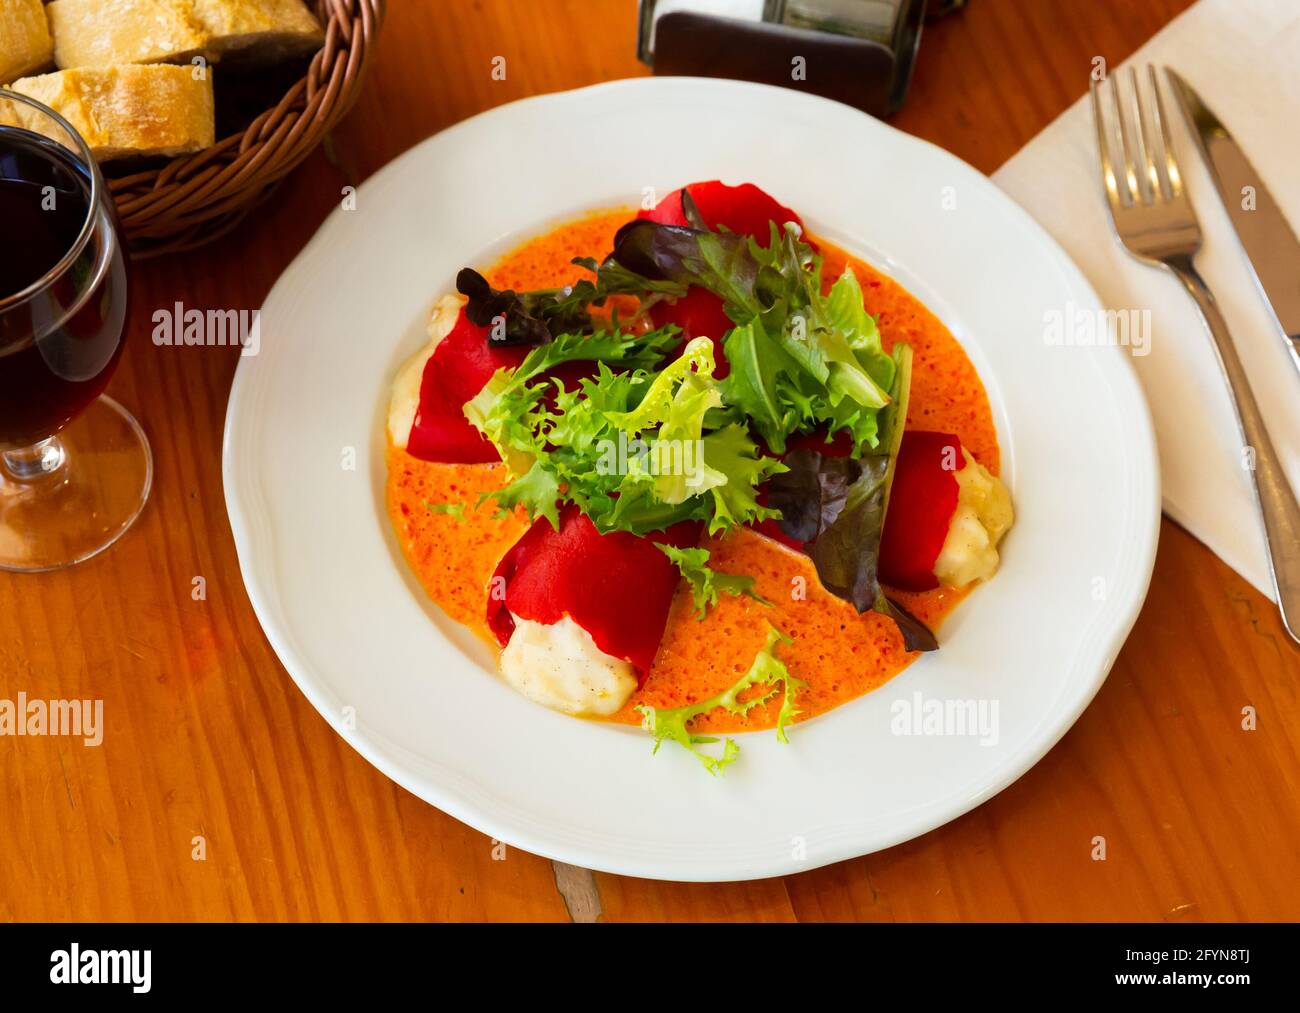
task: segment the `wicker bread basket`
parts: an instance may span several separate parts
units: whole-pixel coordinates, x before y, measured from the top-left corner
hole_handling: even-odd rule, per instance
[[[258,116],[241,132],[219,139],[215,145],[192,155],[177,157],[164,166],[108,180],[128,244],[135,256],[147,256],[194,247],[215,239],[231,229],[315,148],[353,104],[374,51],[387,0],[316,0],[312,5],[326,30],[325,41],[305,73],[276,104]]]

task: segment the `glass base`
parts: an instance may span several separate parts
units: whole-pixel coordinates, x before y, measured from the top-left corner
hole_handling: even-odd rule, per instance
[[[113,544],[135,522],[148,498],[152,480],[152,456],[146,436],[134,417],[113,399],[102,395],[55,437],[27,451],[0,454],[0,571],[33,572],[56,570],[86,560]]]

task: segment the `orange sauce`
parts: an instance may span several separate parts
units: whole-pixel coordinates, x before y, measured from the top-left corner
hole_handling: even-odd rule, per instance
[[[894,623],[875,613],[863,614],[822,589],[810,560],[761,536],[741,530],[705,543],[715,570],[751,575],[771,608],[746,597],[725,597],[698,621],[687,589],[678,590],[656,662],[641,688],[610,721],[640,723],[635,706],[676,707],[721,693],[749,668],[771,622],[794,641],[777,650],[794,675],[809,684],[797,699],[803,721],[883,685],[918,656],[906,653]],[[506,479],[502,465],[447,465],[422,462],[390,447],[387,493],[389,514],[407,559],[429,596],[453,618],[491,639],[484,622],[487,585],[499,559],[528,526],[522,511],[498,518],[492,502],[476,509],[479,494],[499,487]],[[940,321],[895,281],[820,239],[824,277],[830,281],[851,265],[863,288],[867,310],[877,317],[886,349],[901,339],[914,347],[914,369],[908,426],[954,433],[980,462],[997,474],[1000,454],[985,389],[965,352]],[[526,242],[483,273],[494,287],[522,290],[563,285],[587,273],[571,264],[573,257],[606,255],[616,230],[635,212],[622,209],[589,215]],[[700,717],[691,725],[696,732],[730,732],[773,727],[779,705],[779,696],[741,718],[722,711]],[[917,594],[897,593],[898,600],[934,629],[968,592],[941,589]],[[425,503],[466,503],[464,518],[432,512]]]

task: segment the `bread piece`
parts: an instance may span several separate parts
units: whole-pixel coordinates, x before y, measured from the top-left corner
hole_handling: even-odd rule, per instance
[[[53,47],[42,0],[0,0],[0,85],[44,68],[52,61]]]
[[[207,37],[200,23],[194,18],[189,0],[56,0],[47,7],[56,63],[59,68],[100,67],[130,63],[187,62],[196,55],[206,56],[204,49]]]
[[[103,161],[130,156],[171,156],[194,152],[212,145],[215,139],[214,103],[211,72],[197,78],[189,67],[158,65],[125,65],[106,68],[78,68],[18,80],[10,87],[39,100],[63,115],[81,134],[97,160]],[[27,126],[47,132],[38,119]]]
[[[243,63],[264,63],[314,50],[324,42],[324,31],[302,0],[56,0],[48,6],[57,64],[60,68],[115,65],[124,63],[189,62],[198,55],[212,63],[229,56]]]
[[[324,30],[302,0],[192,0],[194,15],[203,26],[208,38],[207,46],[212,59],[236,58],[242,63],[267,63],[306,54],[320,47],[324,40]]]

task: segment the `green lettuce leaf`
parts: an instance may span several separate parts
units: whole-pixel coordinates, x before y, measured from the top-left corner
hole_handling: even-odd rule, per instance
[[[747,672],[729,688],[709,699],[674,709],[658,709],[644,705],[636,708],[643,716],[642,727],[654,737],[654,753],[666,739],[676,742],[692,753],[711,774],[717,775],[738,758],[741,748],[732,738],[725,738],[721,753],[717,755],[696,747],[719,742],[718,737],[693,735],[687,726],[693,719],[720,707],[733,714],[744,716],[753,708],[773,698],[779,690],[784,692],[776,730],[778,740],[788,744],[786,725],[800,713],[795,700],[797,692],[808,684],[792,675],[786,666],[776,655],[777,645],[793,641],[769,623],[766,640]],[[743,701],[740,695],[753,690]]]
[[[878,414],[887,405],[894,376],[894,360],[883,352],[876,322],[864,309],[862,292],[852,271],[846,271],[823,296],[820,258],[800,239],[797,226],[772,227],[766,248],[745,236],[640,220],[621,228],[608,263],[619,263],[648,278],[659,278],[706,288],[723,299],[724,311],[736,325],[723,339],[731,372],[723,383],[723,400],[749,417],[758,433],[775,453],[783,453],[789,435],[824,428],[832,435],[844,429],[852,436],[856,455],[878,445]]]
[[[772,477],[786,471],[786,465],[776,458],[762,455],[742,424],[732,423],[707,435],[702,439],[704,460],[709,468],[726,476],[728,481],[709,490],[713,503],[709,524],[709,534],[716,534],[736,526],[779,517],[779,510],[758,503],[758,487]]]
[[[825,310],[830,327],[842,336],[858,362],[879,390],[888,392],[893,386],[896,373],[896,364],[893,357],[884,352],[876,320],[866,312],[862,290],[852,269],[847,269],[835,283],[825,299]]]
[[[690,585],[698,620],[704,620],[709,607],[717,604],[721,594],[734,596],[745,595],[765,605],[773,604],[754,592],[755,579],[748,575],[720,573],[708,566],[710,555],[708,550],[701,548],[679,548],[664,544],[657,545],[673,562]]]
[[[798,389],[796,371],[799,367],[782,346],[769,337],[760,319],[756,317],[728,333],[723,346],[731,370],[722,383],[724,401],[744,413],[757,431],[774,453],[785,453],[787,436],[813,423],[814,412],[811,400],[791,397]]]
[[[706,337],[699,337],[690,341],[675,360],[658,373],[648,387],[636,410],[609,414],[609,420],[616,427],[626,432],[640,432],[662,424],[671,417],[677,396],[682,388],[686,388],[688,393],[713,389],[713,375],[715,364],[712,341]]]
[[[894,374],[891,393],[891,403],[881,415],[884,438],[884,449],[888,456],[889,465],[886,477],[885,506],[887,515],[889,496],[898,455],[905,429],[910,400],[910,391],[913,362],[913,352],[910,346],[900,343],[893,348]]]
[[[929,629],[894,600],[886,596],[878,580],[879,551],[895,461],[905,425],[911,370],[911,350],[901,344],[895,351],[893,400],[883,417],[887,442],[882,453],[865,454],[859,459],[827,455],[808,448],[797,449],[784,457],[788,470],[774,477],[767,487],[767,502],[780,512],[779,524],[785,533],[802,544],[815,565],[821,583],[829,592],[852,603],[860,613],[872,609],[888,616],[898,625],[907,651],[937,650],[937,640]]]
[[[566,334],[531,350],[518,368],[498,370],[480,392],[463,407],[466,418],[492,442],[515,480],[502,491],[485,494],[504,509],[524,505],[531,516],[558,516],[554,496],[573,475],[582,476],[590,469],[592,449],[608,425],[603,416],[613,408],[627,408],[636,387],[644,385],[645,365],[659,361],[670,346],[678,341],[679,329],[668,327],[642,335],[600,331],[590,335]],[[598,362],[598,379],[584,382],[579,392],[565,392],[559,383],[541,376],[556,367],[574,361]],[[569,453],[557,459],[552,452],[557,437],[567,439]],[[631,366],[632,372],[615,374],[608,365]],[[548,394],[554,395],[554,405],[548,404]]]
[[[706,416],[711,410],[723,407],[723,398],[713,374],[715,366],[712,342],[705,336],[690,341],[679,358],[660,372],[649,386],[639,406],[633,411],[608,413],[609,422],[625,433],[640,433],[658,427],[649,444],[649,470],[655,477],[653,495],[663,504],[676,505],[729,481],[728,475],[708,465],[704,457],[702,440]]]
[[[545,517],[555,530],[559,530],[559,505],[561,493],[559,480],[554,470],[547,467],[542,459],[536,459],[528,469],[501,489],[484,494],[483,499],[490,499],[496,502],[499,518],[522,506],[530,518]]]

